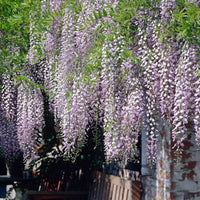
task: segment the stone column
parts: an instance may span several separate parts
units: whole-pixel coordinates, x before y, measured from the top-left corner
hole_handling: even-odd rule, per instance
[[[171,133],[170,128],[167,122],[168,121],[161,121],[160,119],[159,126],[159,132],[158,153],[158,158],[156,172],[156,200],[171,200],[170,192],[171,188],[171,142]]]
[[[141,175],[142,193],[142,200],[154,200],[155,198],[155,187],[156,183],[154,174],[154,170],[150,169],[150,168],[148,164],[147,156],[146,151],[147,153],[146,146],[146,142],[147,138],[145,128],[142,132],[141,143]]]

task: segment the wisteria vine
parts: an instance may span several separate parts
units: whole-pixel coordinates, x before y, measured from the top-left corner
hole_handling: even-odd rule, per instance
[[[195,37],[190,37],[176,32],[175,14],[178,6],[184,6],[173,0],[164,0],[152,2],[138,1],[133,3],[114,0],[106,1],[85,1],[81,0],[75,1],[56,0],[43,1],[41,13],[49,12],[57,14],[42,35],[41,40],[36,39],[34,23],[31,24],[31,45],[28,55],[29,62],[33,65],[40,60],[39,52],[42,52],[43,62],[39,64],[41,68],[39,73],[42,77],[42,83],[48,92],[50,105],[50,111],[54,114],[55,122],[60,129],[62,137],[62,142],[68,157],[76,157],[79,151],[83,147],[89,122],[99,122],[104,130],[104,141],[107,160],[116,159],[123,160],[132,159],[137,152],[137,144],[143,128],[147,137],[147,157],[150,162],[155,163],[157,158],[158,124],[158,119],[167,120],[171,125],[173,143],[176,150],[181,152],[183,148],[183,142],[187,136],[186,132],[188,123],[194,123],[197,145],[200,141],[200,84],[198,55],[199,51],[199,44],[194,42]],[[34,142],[37,137],[37,130],[41,131],[43,126],[43,99],[41,89],[27,87],[21,82],[17,87],[16,100],[17,104],[12,107],[12,93],[6,78],[2,77],[3,93],[2,91],[1,109],[7,121],[11,120],[15,125],[19,147],[24,153],[25,159],[34,154]],[[191,1],[185,8],[186,13],[189,4],[198,7],[198,2]],[[32,81],[37,83],[37,78],[28,77]],[[36,51],[36,46],[40,46],[42,51]],[[2,137],[7,134],[2,129],[1,133]],[[185,26],[179,23],[178,28],[180,29]],[[124,14],[124,9],[131,14]],[[119,17],[126,19],[123,23]],[[15,109],[16,115],[12,114]]]

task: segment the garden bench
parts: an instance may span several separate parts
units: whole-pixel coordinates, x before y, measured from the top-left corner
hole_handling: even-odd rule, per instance
[[[111,175],[107,175],[100,172],[95,172],[93,178],[93,183],[89,193],[89,197],[88,200],[140,200],[141,196],[141,185],[140,181],[136,180],[129,180],[115,176]]]

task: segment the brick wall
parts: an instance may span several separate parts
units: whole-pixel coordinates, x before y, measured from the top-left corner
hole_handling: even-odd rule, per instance
[[[158,149],[158,161],[155,169],[150,171],[152,172],[142,177],[143,194],[142,199],[145,200],[200,200],[200,148],[196,145],[193,131],[188,132],[188,137],[184,144],[184,151],[178,163],[174,152],[172,149],[170,128],[166,122],[160,122],[160,135]]]
[[[151,176],[142,176],[141,180],[142,184],[142,200],[151,200],[155,199],[156,187],[156,181],[155,177]]]
[[[189,131],[191,132],[188,132],[188,137],[187,139],[184,143],[184,151],[181,157],[179,164],[174,163],[173,161],[171,164],[172,181],[171,194],[172,200],[199,200],[200,198],[200,154],[199,147],[196,145],[195,138],[193,131]],[[172,153],[172,159],[174,158],[173,151]]]

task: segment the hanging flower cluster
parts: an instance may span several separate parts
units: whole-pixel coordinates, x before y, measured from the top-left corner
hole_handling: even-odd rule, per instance
[[[113,21],[111,14],[97,18],[94,11],[98,14],[98,10],[102,10],[104,6],[103,2],[99,2],[79,1],[81,7],[78,16],[71,10],[65,8],[60,40],[60,52],[59,56],[48,56],[47,70],[49,81],[49,87],[53,94],[52,107],[57,120],[59,119],[61,129],[64,134],[64,144],[67,149],[72,148],[77,144],[77,138],[82,138],[84,141],[85,130],[89,121],[100,120],[104,127],[105,149],[107,159],[118,159],[131,158],[136,151],[136,147],[141,130],[141,126],[145,127],[147,138],[147,157],[152,162],[156,162],[157,154],[158,127],[157,120],[161,117],[168,120],[172,126],[173,139],[177,149],[182,148],[185,137],[185,132],[188,121],[193,119],[189,116],[195,116],[195,124],[197,136],[199,128],[199,97],[198,90],[199,84],[198,79],[195,75],[198,60],[196,58],[198,48],[193,45],[189,44],[185,47],[184,42],[178,41],[174,38],[169,38],[167,44],[160,40],[160,33],[165,31],[161,26],[166,25],[177,5],[174,1],[165,1],[163,0],[152,9],[149,7],[142,7],[137,11],[137,15],[132,22],[137,29],[133,34],[137,41],[127,47],[125,40],[116,30],[120,30],[120,25]],[[87,50],[98,49],[94,44],[95,31],[101,26],[105,26],[103,28],[104,40],[101,47],[100,53],[91,53]],[[124,55],[126,50],[132,51],[138,61],[135,61],[131,56],[127,59]],[[89,19],[91,24],[82,30],[81,27],[85,26],[84,22]],[[46,38],[46,43],[50,45],[54,46],[50,39]],[[117,9],[118,1],[110,3]],[[93,84],[87,79],[88,77],[94,80]],[[104,22],[109,22],[110,26],[106,26]],[[79,145],[84,144],[79,141]]]
[[[22,82],[18,85],[15,84],[16,74],[11,75],[5,74],[1,78],[2,83],[1,102],[1,131],[0,129],[1,137],[1,146],[4,152],[6,159],[12,161],[22,152],[25,160],[31,157],[33,158],[35,146],[35,142],[37,137],[37,133],[42,131],[43,123],[43,108],[44,110],[43,102],[43,98],[40,89],[32,88],[28,86],[26,82]]]
[[[20,155],[21,151],[18,140],[17,135],[17,126],[16,122],[10,121],[9,121],[3,117],[3,113],[1,111],[0,126],[0,141],[1,141],[0,145],[3,151],[5,157],[7,162],[13,162],[17,156],[18,157]]]
[[[158,16],[161,21],[154,20],[155,16],[151,17],[147,19],[148,24],[145,30],[141,24],[139,27],[139,33],[140,39],[138,43],[140,46],[136,53],[140,59],[140,63],[142,68],[143,81],[143,86],[145,87],[146,105],[147,109],[146,113],[147,117],[147,133],[148,137],[147,152],[148,159],[154,162],[156,161],[157,132],[156,127],[157,127],[156,122],[159,116],[171,123],[172,127],[172,137],[176,150],[181,151],[183,147],[183,142],[186,137],[186,129],[187,125],[192,119],[194,115],[195,101],[194,93],[196,89],[197,85],[194,84],[197,79],[195,75],[195,70],[197,67],[197,46],[187,44],[187,42],[184,43],[173,38],[168,39],[167,44],[159,41],[158,33],[157,29],[163,31],[160,22],[164,25],[171,16],[171,12],[176,6],[175,2],[171,1],[160,1],[160,11]],[[144,12],[140,13],[143,17]],[[196,121],[198,125],[200,123]]]
[[[132,158],[134,154],[137,154],[137,144],[139,140],[139,136],[141,131],[142,122],[144,118],[144,96],[143,92],[142,87],[137,77],[138,72],[137,71],[137,65],[133,66],[131,62],[129,61],[123,61],[122,64],[122,69],[126,71],[125,89],[126,93],[126,99],[125,97],[126,102],[122,109],[122,116],[123,116],[121,124],[123,136],[127,138],[127,140],[125,140],[125,146],[124,151],[128,158]]]
[[[194,93],[195,101],[195,113],[194,117],[195,115],[194,120],[195,126],[196,136],[196,140],[197,144],[200,144],[200,78],[198,75],[197,80],[195,83],[196,85],[195,89],[196,87],[195,95]]]
[[[105,42],[102,51],[102,72],[101,76],[102,96],[101,102],[104,106],[104,126],[105,148],[107,160],[114,159],[118,159],[122,160],[129,158],[133,158],[134,153],[136,153],[136,146],[138,142],[138,138],[140,133],[141,124],[140,122],[143,117],[143,94],[140,87],[139,80],[136,78],[137,74],[137,67],[132,65],[131,61],[122,60],[123,52],[125,49],[124,44],[124,40],[122,36],[117,36],[112,39]]]
[[[66,149],[66,154],[70,157],[75,157],[77,156],[76,152],[83,146],[88,122],[97,121],[97,116],[95,110],[97,111],[98,106],[98,102],[96,93],[91,93],[91,91],[97,90],[96,81],[96,77],[91,74],[89,76],[89,80],[85,80],[81,72],[87,59],[88,51],[92,46],[94,38],[94,34],[90,34],[95,28],[92,26],[83,31],[80,30],[84,23],[86,18],[96,10],[102,10],[102,3],[97,1],[92,2],[86,1],[80,1],[81,7],[79,15],[77,15],[67,8],[63,9],[65,14],[63,20],[60,39],[60,53],[57,57],[54,52],[47,56],[47,62],[45,70],[45,85],[49,90],[52,95],[50,100],[51,104],[51,109],[55,117],[55,121],[61,129],[63,140],[63,144]],[[55,47],[49,38],[46,38],[45,43],[50,45],[55,48]],[[84,82],[92,83],[86,86]],[[52,25],[51,29],[56,29],[56,27]]]
[[[16,87],[14,85],[14,80],[12,75],[8,74],[3,74],[1,78],[2,87],[1,98],[1,108],[4,114],[5,118],[9,121],[13,121],[15,119],[16,111]]]
[[[151,20],[151,25],[147,26],[146,31],[141,29],[140,28],[139,36],[140,38],[138,43],[139,47],[136,54],[140,60],[140,66],[142,70],[140,83],[141,81],[144,88],[144,95],[146,111],[145,110],[146,116],[146,122],[143,123],[146,128],[147,142],[147,156],[149,160],[155,161],[157,154],[157,140],[158,134],[156,120],[156,115],[158,110],[159,102],[160,79],[159,74],[159,69],[162,63],[162,59],[164,59],[164,55],[162,55],[163,51],[158,41],[158,37],[155,31],[156,26],[156,22],[149,19],[149,24]]]
[[[196,89],[195,88],[195,80],[196,82],[195,71],[197,62],[195,48],[196,47],[185,45],[182,52],[178,65],[176,69],[175,86],[175,93],[174,114],[174,118],[173,122],[174,128],[172,132],[173,137],[172,135],[174,141],[177,140],[176,144],[178,148],[183,146],[183,142],[186,136],[185,132],[187,129],[186,125],[187,127],[188,122],[192,120],[190,116],[194,116],[195,103],[195,99],[194,94]]]
[[[1,78],[2,90],[0,94],[0,104],[1,102],[0,111],[0,145],[4,153],[5,158],[8,162],[12,162],[20,153],[21,151],[19,145],[19,143],[17,138],[17,134],[16,113],[16,97],[17,89],[14,84],[14,81],[11,75],[7,74],[3,74]]]
[[[119,45],[120,37],[116,38],[114,36],[113,41],[106,41],[102,50],[102,58],[103,56],[102,63],[103,63],[102,68],[102,86],[103,96],[105,107],[104,115],[105,131],[105,145],[106,151],[108,158],[114,158],[118,155],[120,157],[123,151],[120,140],[125,140],[121,132],[122,110],[125,103],[125,94],[126,96],[125,88],[123,88],[123,82],[121,82],[121,78],[122,74],[120,72],[120,68],[119,64],[120,64],[121,45]]]
[[[44,123],[43,118],[43,112],[44,108],[43,101],[43,97],[41,93],[40,89],[32,88],[22,83],[21,84],[18,88],[17,110],[17,126],[18,140],[21,148],[24,155],[25,160],[31,157],[34,158],[34,152],[36,143],[35,142],[37,138],[37,134],[38,132],[42,132],[42,128]]]
[[[137,1],[133,10],[134,15],[133,19],[127,20],[127,16],[123,14],[125,20],[124,25],[128,21],[127,34],[116,16],[124,13],[123,4],[127,3],[129,12],[129,2],[113,0],[107,2],[107,6],[104,0],[87,1],[81,0],[77,1],[53,0],[48,1],[42,0],[42,10],[43,14],[49,9],[51,13],[62,11],[64,15],[58,14],[43,33],[40,43],[45,60],[39,65],[40,69],[34,74],[32,69],[33,82],[43,84],[48,91],[50,106],[50,111],[54,113],[56,123],[60,128],[66,153],[69,157],[76,157],[78,152],[84,144],[87,129],[89,124],[98,122],[104,130],[105,151],[107,160],[114,159],[126,160],[133,157],[137,150],[137,145],[141,129],[145,129],[145,133],[147,137],[147,156],[149,161],[155,163],[157,158],[158,122],[159,117],[170,122],[172,131],[172,137],[176,150],[182,150],[183,142],[186,137],[186,129],[189,122],[194,121],[197,144],[200,140],[200,85],[198,71],[199,62],[197,58],[198,52],[198,46],[186,40],[167,35],[167,42],[161,37],[165,32],[165,27],[169,25],[178,4],[173,0],[164,0],[152,2],[148,5]],[[19,144],[26,158],[34,153],[34,141],[37,136],[37,130],[41,131],[43,124],[43,99],[40,89],[27,87],[22,83],[18,85],[17,100],[17,108],[16,126]],[[10,84],[6,84],[7,79],[3,79],[5,83],[2,95],[2,111],[8,120],[13,120],[12,95]],[[37,54],[34,47],[38,44],[34,32],[34,23],[32,23],[31,35],[31,47],[29,53],[29,58],[33,65],[37,60]],[[37,74],[42,82],[38,82]]]

